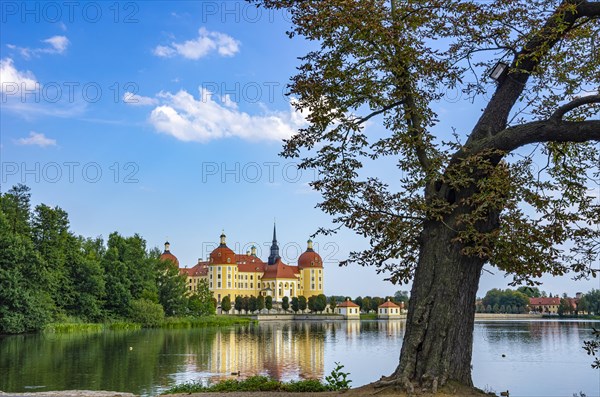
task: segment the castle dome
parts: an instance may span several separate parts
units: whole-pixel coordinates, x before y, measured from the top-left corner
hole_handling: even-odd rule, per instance
[[[209,260],[209,265],[224,264],[236,264],[236,256],[233,250],[227,247],[226,242],[226,236],[223,232],[220,237],[220,245],[214,250],[210,253]]]
[[[314,268],[323,268],[323,263],[322,259],[318,253],[313,250],[313,242],[309,239],[307,242],[307,250],[303,253],[302,253],[298,259],[298,266],[300,269],[313,267]]]
[[[171,253],[170,250],[170,244],[167,240],[164,245],[165,247],[164,251],[159,258],[159,259],[164,261],[165,260],[172,262],[174,264],[178,267],[179,267],[179,262],[176,256]]]

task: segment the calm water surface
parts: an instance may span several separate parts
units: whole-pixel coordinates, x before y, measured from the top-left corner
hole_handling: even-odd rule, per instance
[[[230,373],[240,371],[242,377],[257,374],[269,375],[279,379],[324,378],[334,367],[336,361],[343,363],[355,386],[366,384],[392,372],[396,367],[405,327],[402,321],[352,321],[346,322],[264,323],[236,328],[179,330],[146,330],[130,332],[108,332],[99,334],[47,335],[21,335],[0,338],[0,391],[12,392],[78,389],[127,391],[146,396],[153,396],[173,385],[189,381],[215,381],[225,378],[235,378]],[[510,390],[510,396],[571,396],[582,391],[589,397],[600,396],[600,371],[590,368],[591,359],[581,347],[583,340],[589,339],[591,329],[600,323],[580,321],[491,321],[476,323],[474,336],[473,377],[476,386],[496,392]]]

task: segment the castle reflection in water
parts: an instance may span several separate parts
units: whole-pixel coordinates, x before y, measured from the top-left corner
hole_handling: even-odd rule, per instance
[[[201,374],[203,379],[194,379],[204,381],[215,382],[223,379],[244,378],[255,375],[262,375],[285,381],[296,379],[323,379],[325,364],[325,343],[335,343],[337,332],[340,337],[359,343],[361,333],[377,333],[391,339],[401,339],[404,332],[405,322],[400,320],[384,321],[370,321],[351,320],[326,322],[322,321],[268,322],[246,326],[219,330],[215,333],[210,351],[205,360],[198,361],[193,351],[187,353],[186,372]]]

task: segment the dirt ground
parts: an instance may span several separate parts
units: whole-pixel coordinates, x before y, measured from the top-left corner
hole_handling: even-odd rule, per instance
[[[348,390],[343,392],[303,393],[275,392],[246,392],[212,393],[174,394],[167,396],[174,397],[279,397],[306,397],[310,396],[323,397],[332,397],[336,396],[347,397],[372,396],[422,397],[484,397],[497,396],[492,393],[487,393],[469,388],[461,387],[446,386],[436,394],[426,393],[417,393],[410,395],[404,392],[388,388],[375,389],[372,385],[367,385],[362,387]],[[124,393],[104,391],[76,391],[68,391],[17,393],[5,393],[0,391],[0,397],[136,397],[130,393]]]

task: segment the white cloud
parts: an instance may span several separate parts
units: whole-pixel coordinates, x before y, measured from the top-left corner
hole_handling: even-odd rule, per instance
[[[53,48],[56,53],[61,54],[65,51],[70,43],[70,42],[66,36],[54,36],[42,41],[45,43],[49,43]],[[47,49],[50,50],[52,49]]]
[[[0,92],[7,95],[11,95],[20,96],[23,91],[30,91],[39,90],[39,84],[36,80],[35,76],[29,71],[20,71],[16,69],[11,58],[7,58],[3,59],[0,59]]]
[[[69,96],[65,94],[60,97],[58,102],[42,100],[44,93],[43,84],[39,83],[32,72],[19,70],[15,66],[11,58],[0,59],[0,89],[2,109],[16,113],[28,119],[33,116],[40,115],[59,117],[75,117],[85,112],[88,104],[86,101],[76,99],[74,102],[68,100]]]
[[[161,57],[171,57],[175,55],[176,51],[169,47],[165,46],[160,46],[159,44],[153,51],[154,55]]]
[[[41,54],[63,54],[67,49],[70,43],[70,42],[66,36],[62,36],[56,35],[41,41],[44,43],[49,44],[49,47],[41,48],[20,47],[13,44],[7,44],[8,48],[19,51],[19,52],[24,58],[28,59],[34,56],[38,56]]]
[[[56,140],[48,138],[42,133],[37,133],[32,130],[27,138],[21,138],[17,140],[17,144],[22,145],[33,145],[43,147],[52,146],[56,146]]]
[[[223,33],[209,31],[202,26],[198,32],[198,37],[192,40],[188,40],[182,43],[173,42],[170,46],[165,46],[159,45],[153,51],[154,55],[161,57],[172,57],[176,55],[180,55],[188,59],[196,60],[208,55],[210,53],[215,51],[222,56],[232,56],[239,52],[240,42],[228,35]]]
[[[237,109],[237,103],[234,102],[228,93],[221,98],[222,102],[224,105],[225,106],[232,109]]]
[[[155,98],[147,97],[128,92],[123,95],[123,101],[127,104],[134,106],[152,106],[158,104],[158,100]]]
[[[160,106],[155,107],[150,115],[150,122],[157,131],[171,135],[182,141],[207,142],[211,140],[232,137],[236,137],[248,140],[280,140],[290,137],[300,128],[306,125],[305,118],[290,105],[289,111],[267,112],[261,115],[253,115],[240,111],[235,107],[231,105],[231,100],[226,97],[215,101],[211,92],[201,87],[199,88],[200,96],[198,100],[186,91],[180,91],[175,94],[169,93],[160,93],[159,97],[165,102]]]

